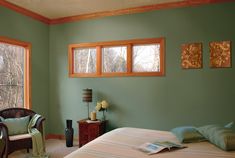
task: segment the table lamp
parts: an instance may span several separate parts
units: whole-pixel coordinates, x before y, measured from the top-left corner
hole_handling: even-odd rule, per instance
[[[82,99],[84,100],[82,101],[87,103],[88,111],[88,120],[89,118],[89,102],[92,102],[92,89],[90,89],[86,88],[88,89],[83,89],[83,95]]]

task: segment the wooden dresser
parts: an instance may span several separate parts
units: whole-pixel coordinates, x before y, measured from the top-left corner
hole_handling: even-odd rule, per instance
[[[105,133],[106,129],[107,120],[98,122],[88,123],[87,124],[86,119],[81,120],[77,121],[78,125],[79,137],[78,135],[79,139],[79,147],[80,147],[91,141],[96,138]]]

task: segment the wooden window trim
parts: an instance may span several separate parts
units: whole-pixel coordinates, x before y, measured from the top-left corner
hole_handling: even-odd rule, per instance
[[[24,72],[25,70],[24,77],[24,108],[30,109],[32,108],[31,93],[31,43],[21,41],[5,37],[1,36],[0,37],[0,42],[10,44],[24,47],[26,51],[24,55],[25,55]]]
[[[165,40],[162,36],[161,38],[137,39],[129,40],[116,41],[100,42],[89,43],[71,44],[68,47],[68,59],[69,77],[104,77],[133,76],[164,76],[165,72]],[[141,45],[143,44],[160,44],[160,71],[158,72],[132,72],[132,51],[133,45]],[[116,46],[126,46],[127,48],[127,72],[118,72],[106,73],[102,73],[102,47],[113,47]],[[97,72],[95,73],[73,73],[74,67],[73,68],[74,63],[73,50],[76,48],[90,48],[95,46],[96,50],[97,60],[96,67],[97,65]]]

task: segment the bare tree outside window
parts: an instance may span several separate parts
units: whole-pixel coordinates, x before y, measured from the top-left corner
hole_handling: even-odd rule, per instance
[[[160,44],[152,44],[150,45],[137,45],[133,46],[133,72],[159,72],[160,70]]]
[[[25,48],[20,46],[13,45],[0,42],[0,109],[2,109],[12,107],[24,107],[24,58]]]
[[[102,60],[103,62],[102,71],[107,73],[116,72],[126,72],[127,70],[127,47],[125,46],[120,46],[116,47],[106,47],[102,48]]]
[[[75,49],[74,50],[74,72],[77,73],[95,73],[96,71],[96,48],[77,48]]]

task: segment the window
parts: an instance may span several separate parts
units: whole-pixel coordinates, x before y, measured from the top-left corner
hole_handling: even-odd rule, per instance
[[[103,47],[102,50],[102,72],[104,73],[121,72],[127,72],[127,47],[125,46],[116,46],[114,47]]]
[[[6,38],[7,37],[0,37],[0,109],[8,108],[13,107],[18,107],[31,108],[31,104],[30,99],[31,101],[30,88],[30,84],[31,80],[30,75],[30,51],[31,45],[28,43],[14,40]]]
[[[69,45],[69,50],[68,54],[69,62],[69,77],[102,77],[125,76],[164,76],[164,38],[152,38],[150,39],[141,39],[133,40],[117,41],[105,42],[89,43],[73,44]]]
[[[132,56],[133,62],[133,72],[159,72],[160,70],[160,44],[153,44],[149,45],[139,45],[133,46],[133,58]]]
[[[95,73],[96,71],[96,49],[94,48],[78,48],[74,49],[74,72],[77,73]]]

